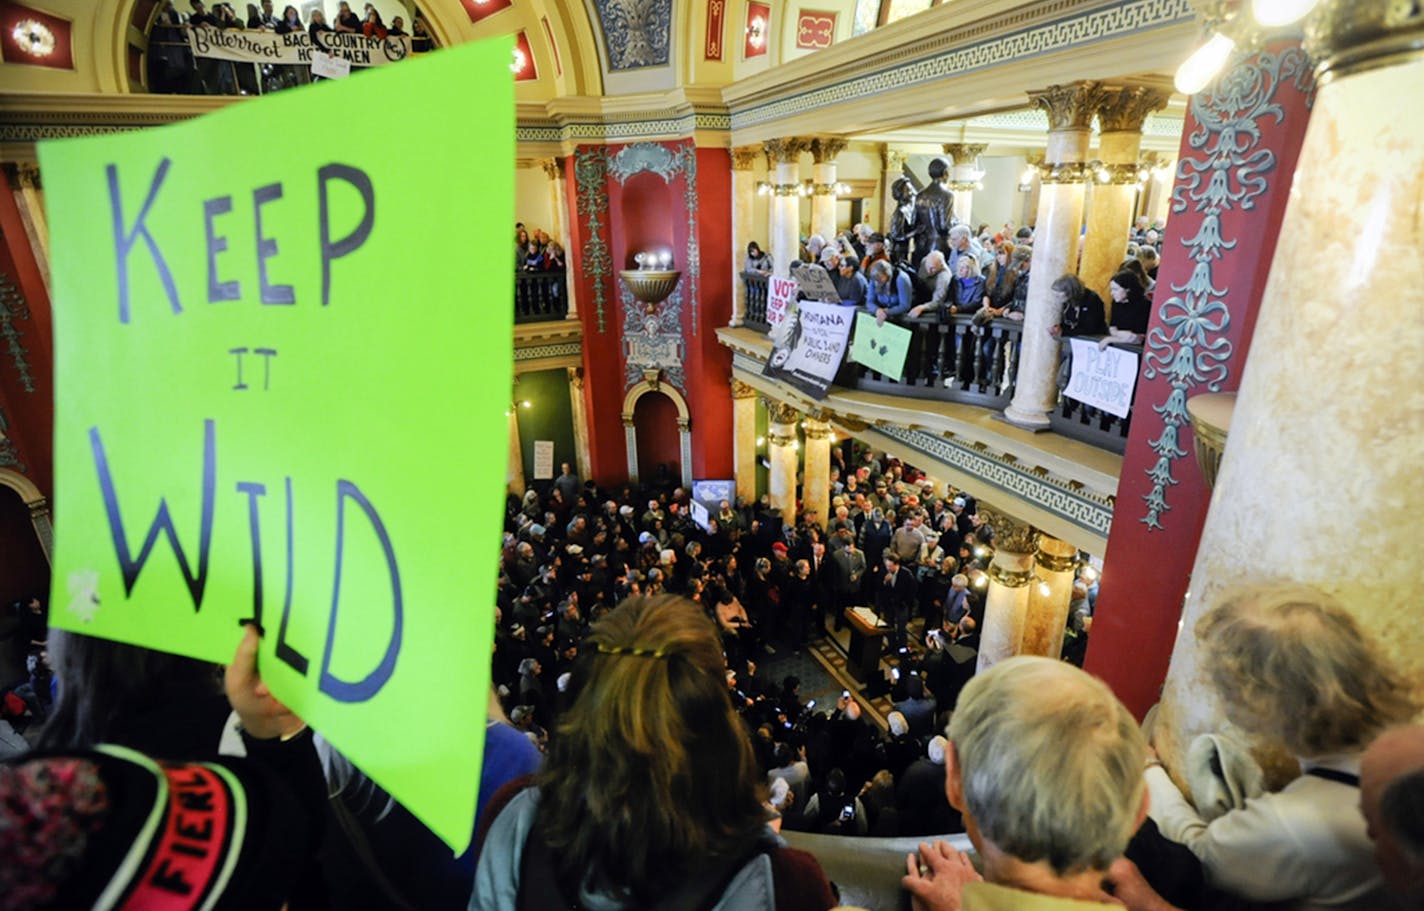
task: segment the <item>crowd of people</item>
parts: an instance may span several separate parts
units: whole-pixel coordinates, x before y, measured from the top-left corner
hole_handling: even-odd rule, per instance
[[[305,23],[297,6],[287,4],[278,15],[272,0],[245,3],[245,15],[240,14],[231,2],[218,2],[209,7],[201,0],[190,0],[188,13],[181,13],[171,0],[165,0],[150,33],[149,91],[165,94],[201,94],[256,95],[319,80],[306,65],[276,64],[253,65],[207,57],[194,57],[188,39],[189,30],[200,29],[271,32],[278,35],[306,34],[315,49],[328,49],[327,34],[351,33],[377,39],[410,38],[412,53],[432,51],[434,43],[424,19],[414,17],[407,32],[404,17],[396,15],[387,23],[372,3],[365,3],[359,16],[346,0],[339,2],[337,16],[329,23],[320,5],[312,9]]]
[[[527,229],[522,221],[515,224],[515,237],[516,247],[515,270],[519,272],[563,272],[566,267],[566,257],[564,249],[560,243],[552,239],[548,233],[539,228]]]

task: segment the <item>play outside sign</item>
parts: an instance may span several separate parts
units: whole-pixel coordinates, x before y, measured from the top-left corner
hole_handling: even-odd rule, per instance
[[[290,90],[171,127],[39,145],[52,238],[56,367],[56,545],[51,623],[63,629],[226,663],[240,638],[239,618],[256,617],[264,629],[259,668],[274,693],[458,851],[470,841],[481,766],[496,570],[490,547],[498,537],[507,453],[505,405],[511,382],[511,307],[469,311],[475,295],[512,301],[512,273],[487,270],[467,253],[490,222],[513,221],[513,99],[508,38],[464,46],[354,80]],[[449,110],[414,129],[350,129],[375,110],[407,110],[416,99],[429,110]],[[419,740],[390,736],[392,718]]]

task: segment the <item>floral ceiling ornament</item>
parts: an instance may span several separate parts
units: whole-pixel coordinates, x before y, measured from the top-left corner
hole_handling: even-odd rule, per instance
[[[13,28],[12,37],[22,50],[32,56],[42,58],[52,54],[56,47],[56,38],[51,29],[43,23],[33,19],[22,19]]]
[[[672,23],[671,0],[595,0],[602,28],[610,73],[668,64]]]
[[[1215,266],[1239,241],[1223,235],[1222,216],[1234,210],[1249,211],[1269,186],[1268,177],[1278,162],[1271,148],[1258,148],[1262,140],[1261,123],[1272,117],[1278,124],[1286,117],[1282,106],[1274,101],[1278,87],[1291,80],[1308,97],[1314,86],[1310,59],[1298,46],[1275,53],[1263,52],[1239,61],[1210,91],[1193,96],[1191,104],[1196,127],[1187,138],[1187,146],[1200,154],[1180,156],[1171,211],[1203,213],[1196,235],[1180,241],[1195,265],[1185,284],[1171,286],[1172,294],[1158,307],[1158,325],[1150,329],[1145,344],[1143,378],[1151,380],[1163,374],[1171,388],[1165,401],[1151,405],[1165,423],[1161,435],[1148,444],[1158,458],[1147,474],[1154,486],[1144,497],[1147,509],[1141,521],[1153,530],[1162,530],[1163,515],[1170,510],[1168,489],[1178,483],[1174,473],[1176,461],[1188,455],[1178,439],[1181,429],[1189,424],[1186,406],[1189,391],[1199,387],[1217,393],[1227,380],[1234,345],[1225,335],[1231,316],[1226,300],[1229,291],[1212,272]]]

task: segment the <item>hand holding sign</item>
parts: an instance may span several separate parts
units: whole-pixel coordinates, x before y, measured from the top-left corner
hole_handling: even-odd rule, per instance
[[[898,379],[902,374],[912,334],[908,329],[873,318],[867,313],[863,311],[857,313],[854,339],[851,350],[851,359],[868,367],[884,376]]]
[[[507,421],[493,391],[511,386],[510,307],[491,308],[474,329],[464,303],[475,290],[512,301],[512,274],[480,272],[465,248],[489,217],[513,219],[513,103],[508,39],[467,45],[351,82],[276,94],[172,127],[39,145],[51,231],[56,363],[56,549],[52,621],[57,627],[222,663],[234,655],[240,617],[257,617],[269,632],[256,647],[269,696],[311,724],[459,852],[471,838],[488,691],[496,560],[471,560],[499,535]],[[372,109],[395,109],[414,97],[462,109],[462,116],[437,117],[421,131],[350,131]],[[422,733],[419,749],[384,732],[395,716]],[[416,292],[423,302],[418,318],[392,318],[389,305]],[[304,136],[274,158],[267,145],[274,132]],[[473,82],[485,86],[472,103],[457,88]]]

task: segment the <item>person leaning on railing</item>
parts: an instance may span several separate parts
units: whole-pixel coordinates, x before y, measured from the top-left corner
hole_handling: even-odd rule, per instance
[[[1145,289],[1135,273],[1123,270],[1115,274],[1109,284],[1109,292],[1113,302],[1112,312],[1107,335],[1100,341],[1099,348],[1105,348],[1109,343],[1141,344],[1144,339],[1150,317],[1151,301],[1146,297]]]
[[[1015,247],[1014,243],[1008,240],[1004,240],[999,243],[994,256],[985,273],[985,292],[984,307],[992,309],[1007,309],[1013,298],[1017,274],[1011,262]]]
[[[866,277],[859,271],[856,259],[851,256],[844,256],[840,259],[838,271],[832,278],[842,305],[857,307],[863,306],[869,294],[869,287]]]
[[[913,286],[910,277],[906,272],[896,269],[889,261],[879,260],[872,263],[869,269],[869,293],[866,300],[866,308],[875,314],[878,325],[883,325],[887,318],[904,315],[911,309],[913,302]]]

